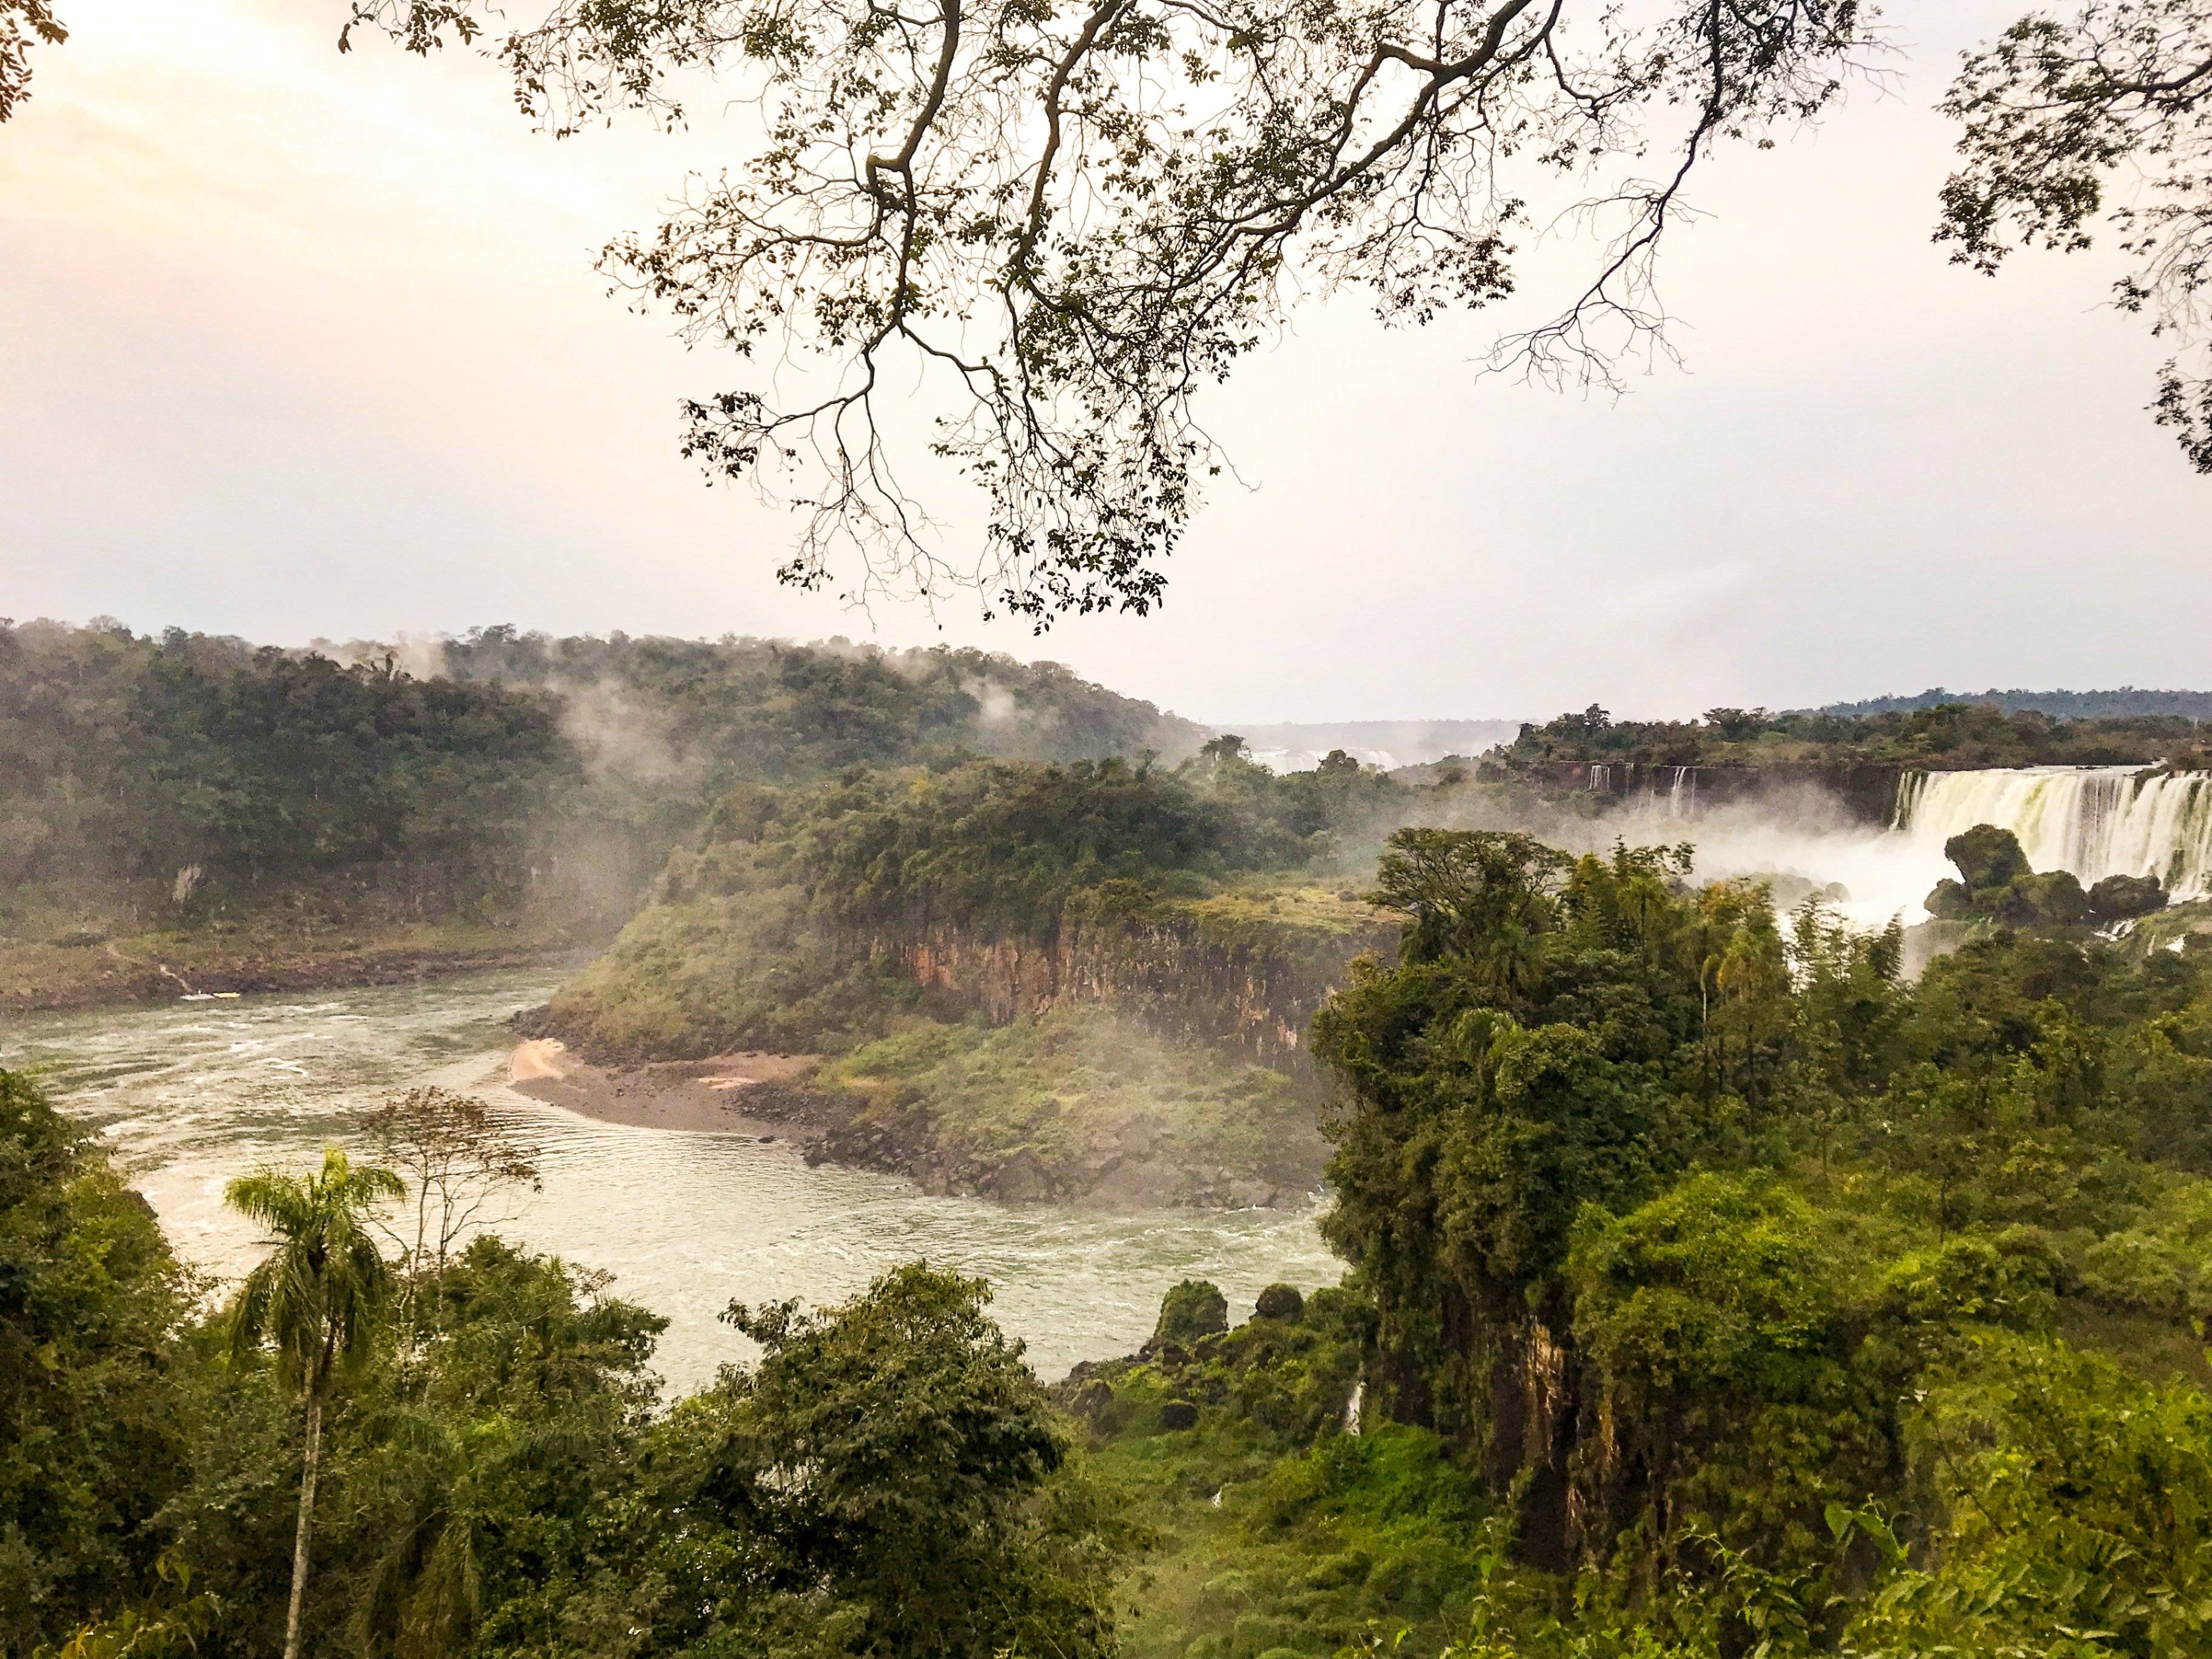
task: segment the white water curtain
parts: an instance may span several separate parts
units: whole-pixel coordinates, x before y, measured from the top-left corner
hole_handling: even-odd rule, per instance
[[[1948,838],[1981,823],[2012,830],[2033,870],[2069,870],[2086,885],[2113,874],[2157,876],[2177,900],[2212,895],[2212,774],[2148,775],[2131,768],[2029,768],[1907,774],[1900,787],[1896,826],[1917,842],[1939,850]]]

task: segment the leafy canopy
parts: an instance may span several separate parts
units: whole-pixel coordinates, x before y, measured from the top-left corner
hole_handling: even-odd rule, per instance
[[[247,1274],[233,1304],[230,1329],[234,1351],[240,1356],[269,1347],[281,1388],[289,1392],[319,1397],[342,1375],[359,1368],[372,1352],[377,1319],[392,1291],[394,1278],[368,1219],[371,1211],[404,1196],[404,1183],[395,1173],[375,1166],[355,1166],[343,1150],[332,1146],[316,1173],[295,1176],[266,1167],[232,1181],[225,1190],[228,1204],[266,1229],[275,1248]]]

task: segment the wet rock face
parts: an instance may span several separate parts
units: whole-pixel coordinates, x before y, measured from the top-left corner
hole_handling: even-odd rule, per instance
[[[1065,918],[1049,940],[1001,937],[963,927],[934,927],[923,938],[876,941],[915,982],[954,997],[1000,1024],[1039,1014],[1063,1001],[1112,1001],[1164,1036],[1214,1042],[1249,1060],[1304,1075],[1313,1068],[1304,1042],[1307,1023],[1363,951],[1388,955],[1395,946],[1397,926],[1378,915],[1342,932],[1269,920],[1232,925],[1170,902],[1139,917]]]
[[[2102,924],[2133,919],[2154,913],[2166,906],[2168,895],[2156,877],[2116,875],[2101,879],[2088,890],[2087,901],[2092,917]]]

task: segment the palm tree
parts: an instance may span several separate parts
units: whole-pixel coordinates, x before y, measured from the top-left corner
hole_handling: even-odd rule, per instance
[[[284,1659],[298,1659],[325,1402],[339,1382],[356,1369],[369,1352],[377,1314],[391,1293],[392,1273],[367,1225],[367,1214],[380,1204],[404,1196],[404,1184],[392,1171],[373,1166],[354,1167],[342,1149],[329,1147],[319,1174],[294,1176],[265,1166],[228,1184],[227,1203],[267,1229],[275,1247],[247,1277],[229,1314],[232,1352],[240,1358],[273,1348],[276,1381],[285,1393],[305,1400],[305,1443]]]

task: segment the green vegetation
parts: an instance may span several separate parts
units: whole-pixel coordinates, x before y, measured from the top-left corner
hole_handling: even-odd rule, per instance
[[[980,760],[940,769],[854,772],[811,788],[738,787],[717,805],[698,848],[675,852],[648,907],[529,1024],[599,1062],[637,1062],[759,1049],[835,1056],[798,1088],[747,1097],[757,1113],[806,1121],[817,1156],[907,1171],[934,1188],[1010,1197],[1245,1204],[1286,1200],[1310,1190],[1320,1176],[1319,1091],[1303,1046],[1303,1027],[1352,956],[1389,939],[1354,891],[1316,878],[1354,860],[1379,823],[1419,803],[1424,793],[1346,763],[1279,778],[1248,762],[1232,738],[1173,770],[1110,760],[1060,767]]]
[[[1914,696],[1894,696],[1827,705],[1811,713],[1850,718],[1928,709],[1947,705],[1990,705],[2008,714],[2031,711],[2068,720],[2179,717],[2198,722],[2212,719],[2212,692],[2174,690],[2160,690],[2127,686],[2110,690],[2073,691],[2065,690],[2042,691],[1990,689],[1978,693],[1956,693],[1937,687]]]
[[[302,1653],[430,1656],[686,1656],[1105,1654],[1111,1640],[1110,1580],[1137,1534],[1103,1490],[1012,1344],[988,1319],[982,1284],[917,1265],[892,1272],[848,1304],[817,1312],[732,1305],[725,1318],[760,1354],[690,1398],[659,1405],[647,1366],[661,1319],[603,1294],[605,1279],[479,1234],[447,1254],[427,1247],[387,1261],[363,1230],[393,1177],[334,1152],[318,1176],[258,1172],[233,1188],[282,1242],[224,1310],[198,1306],[143,1205],[21,1076],[0,1077],[0,1654]],[[478,1190],[451,1181],[435,1191],[434,1239]],[[476,1148],[477,1170],[512,1167],[499,1146]],[[382,1125],[404,1142],[413,1108]],[[305,1601],[295,1542],[313,1554]]]
[[[2085,891],[2077,878],[2066,871],[2033,873],[2013,832],[1981,823],[1948,840],[1945,853],[1961,872],[1960,879],[1944,879],[1926,896],[1926,908],[1938,921],[2000,922],[2045,928],[2078,925],[2106,926],[2151,915],[2166,906],[2166,894],[2156,877],[2108,876]]]
[[[352,1386],[330,1394],[302,1651],[311,1654],[1126,1654],[1146,1659],[1318,1659],[1348,1650],[1485,1659],[1934,1659],[1945,1655],[2185,1659],[2212,1645],[2212,951],[2135,952],[2081,928],[1984,922],[1914,984],[1899,979],[1898,933],[1856,934],[1813,902],[1781,919],[1759,884],[1693,884],[1679,849],[1571,857],[1521,836],[1427,830],[1391,837],[1375,886],[1401,926],[1395,961],[1364,958],[1315,1021],[1314,1042],[1342,1084],[1326,1231],[1350,1266],[1340,1287],[1270,1286],[1241,1323],[1211,1284],[1176,1285],[1138,1354],[1081,1365],[1048,1397],[985,1316],[981,1285],[915,1267],[838,1310],[730,1309],[762,1356],[693,1399],[658,1406],[646,1368],[658,1322],[578,1270],[403,1211],[402,1297],[379,1306]],[[20,1364],[0,1459],[0,1534],[24,1590],[16,1648],[273,1650],[282,1638],[304,1430],[274,1368],[203,1321],[149,1221],[25,1084],[10,1079],[8,1158],[0,1161],[0,1331]],[[1035,1110],[1033,1046],[1092,1041],[1091,1011],[1006,1028],[902,1026],[825,1064],[819,1085],[894,1103],[915,1080],[957,1074],[995,1150],[1066,1127]],[[497,1127],[425,1098],[378,1118],[394,1160],[468,1182],[523,1179],[528,1159],[447,1146]],[[1970,882],[2021,881],[2016,850],[1982,836],[1960,851]],[[1017,864],[1029,890],[1074,904],[1066,849]],[[1085,784],[1125,800],[1134,775]]]
[[[186,1475],[197,1450],[191,1424],[179,1413],[173,1351],[192,1289],[144,1204],[23,1078],[0,1072],[0,1651],[16,1656],[61,1638],[96,1608],[119,1610],[155,1595],[164,1542],[156,1521]]]
[[[368,643],[295,653],[171,629],[156,640],[106,623],[84,629],[0,623],[0,991],[19,1006],[147,995],[176,985],[161,972],[228,989],[539,952],[601,940],[629,914],[647,881],[735,783],[816,780],[851,766],[949,762],[968,753],[1059,760],[1195,749],[1202,732],[1049,665],[1026,665],[974,651],[886,653],[848,645],[548,637],[499,628],[404,651]]]
[[[1366,908],[1301,878],[1347,862],[1347,853],[1417,794],[1353,764],[1279,778],[1251,763],[1225,738],[1175,771],[1111,760],[1063,767],[979,761],[935,770],[854,772],[811,790],[740,787],[716,805],[698,850],[678,849],[654,890],[655,902],[549,1006],[546,1026],[594,1059],[689,1058],[738,1049],[834,1050],[884,1034],[900,1016],[986,1006],[1001,1019],[1034,1012],[1051,999],[1080,951],[1094,948],[1092,980],[1114,979],[1157,1001],[1217,1001],[1196,969],[1145,980],[1145,941],[1184,941],[1225,965],[1318,980],[1295,1023],[1302,1024],[1328,973],[1373,932]]]
[[[405,1195],[399,1176],[374,1165],[356,1170],[342,1150],[331,1147],[319,1174],[297,1177],[265,1168],[229,1183],[227,1202],[267,1229],[275,1248],[246,1276],[228,1319],[233,1354],[242,1358],[270,1349],[278,1390],[302,1402],[304,1424],[302,1470],[285,1637],[285,1659],[298,1659],[325,1413],[334,1391],[356,1379],[373,1352],[376,1322],[391,1295],[392,1274],[370,1229],[369,1212]]]
[[[1212,1048],[1169,1042],[1109,1007],[1076,1002],[995,1029],[975,1018],[956,1024],[918,1021],[821,1066],[809,1079],[825,1132],[815,1144],[816,1155],[842,1163],[896,1168],[935,1188],[1009,1199],[1245,1205],[1291,1201],[1316,1187],[1326,1156],[1314,1100],[1281,1070],[1237,1061]]]
[[[1679,855],[1650,849],[1572,860],[1523,837],[1413,830],[1393,839],[1378,886],[1406,922],[1396,965],[1367,964],[1320,1015],[1316,1039],[1355,1097],[1332,1130],[1338,1203],[1323,1224],[1353,1267],[1343,1290],[1310,1299],[1324,1331],[1286,1340],[1280,1316],[1092,1369],[1069,1385],[1109,1468],[1151,1483],[1170,1535],[1152,1651],[1326,1654],[1370,1630],[1396,1650],[1473,1656],[2004,1655],[2185,1656],[2212,1643],[2212,1417],[2202,1334],[2212,1281],[2212,957],[2160,951],[2142,962],[2081,929],[1985,929],[1911,986],[1898,980],[1896,935],[1856,936],[1809,905],[1783,923],[1757,887],[1686,885]],[[1368,1444],[1351,1454],[1336,1424],[1363,1378]],[[1440,1565],[1427,1592],[1399,1565],[1405,1550]]]
[[[1596,705],[1542,724],[1524,726],[1516,739],[1492,752],[1509,770],[1556,762],[1626,763],[1659,766],[1862,764],[1951,769],[2040,764],[2153,764],[2166,760],[2201,769],[2212,763],[2204,755],[2205,732],[2195,712],[2157,712],[2074,718],[2027,704],[2007,708],[1990,702],[1951,702],[1923,706],[1914,699],[1907,706],[1790,712],[1717,708],[1689,721],[1617,721]]]

